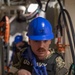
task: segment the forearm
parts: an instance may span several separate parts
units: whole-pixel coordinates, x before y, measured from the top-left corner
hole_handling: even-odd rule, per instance
[[[22,69],[18,70],[14,75],[31,75],[31,74],[28,70]]]

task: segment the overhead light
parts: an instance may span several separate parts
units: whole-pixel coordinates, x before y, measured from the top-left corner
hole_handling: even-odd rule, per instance
[[[38,8],[38,4],[30,4],[27,11],[31,13],[32,13]]]

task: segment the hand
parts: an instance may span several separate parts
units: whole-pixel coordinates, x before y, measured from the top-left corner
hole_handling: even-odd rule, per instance
[[[29,71],[22,69],[18,71],[17,74],[20,75],[31,75],[31,73]]]

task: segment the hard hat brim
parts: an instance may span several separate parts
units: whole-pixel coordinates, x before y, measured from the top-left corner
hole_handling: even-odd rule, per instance
[[[47,35],[39,36],[29,36],[28,35],[29,39],[34,40],[51,40],[55,37],[54,36],[52,33],[51,35]]]

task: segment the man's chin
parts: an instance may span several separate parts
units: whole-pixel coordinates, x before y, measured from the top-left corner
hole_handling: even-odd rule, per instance
[[[45,59],[45,55],[41,55],[39,56],[38,57],[39,60],[44,60]]]

